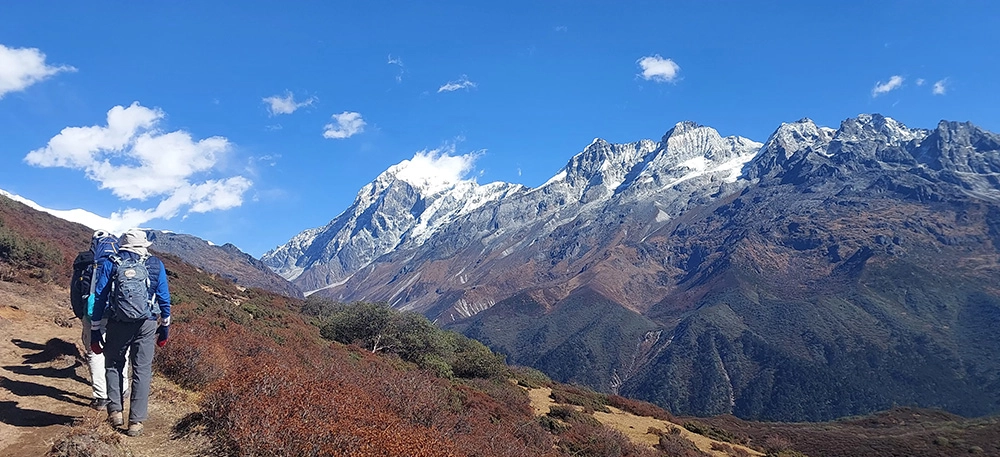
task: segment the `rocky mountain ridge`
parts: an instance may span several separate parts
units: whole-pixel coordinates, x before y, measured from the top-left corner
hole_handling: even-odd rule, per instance
[[[265,254],[261,260],[302,289],[348,300],[367,299],[393,301],[395,306],[422,311],[438,303],[436,297],[401,303],[399,294],[368,296],[344,292],[359,289],[355,283],[383,279],[374,261],[383,255],[400,256],[402,252],[416,251],[443,258],[459,249],[472,256],[505,258],[518,249],[548,237],[562,237],[559,226],[578,218],[603,217],[606,208],[641,203],[661,222],[688,205],[688,199],[703,199],[736,180],[738,170],[761,145],[741,137],[722,138],[714,129],[683,121],[667,132],[660,144],[647,140],[626,144],[611,144],[597,138],[550,180],[536,189],[505,183],[493,183],[481,186],[473,181],[462,181],[447,190],[424,195],[417,187],[403,179],[394,179],[406,163],[392,167],[360,191],[353,205],[325,227],[303,231],[288,243]],[[451,314],[458,317],[489,306],[473,293],[467,298],[457,298]],[[674,189],[663,201],[641,202],[665,186]],[[449,282],[468,283],[469,271],[461,268],[453,272]],[[481,272],[497,271],[492,265]],[[706,186],[693,183],[707,181]]]
[[[289,297],[302,298],[302,292],[289,282],[272,271],[262,262],[229,243],[219,246],[194,236],[165,231],[147,229],[148,236],[154,243],[152,249],[157,252],[162,252],[174,255],[195,266],[211,273],[220,275],[243,287],[255,287],[267,290]]]
[[[914,129],[875,113],[845,120],[835,131],[806,119],[782,125],[763,144],[737,137],[722,138],[715,130],[687,122],[677,124],[660,140],[615,145],[597,139],[573,158],[561,172],[539,188],[509,187],[462,213],[459,199],[437,205],[444,222],[413,236],[417,222],[437,200],[398,180],[385,182],[382,193],[358,195],[377,203],[347,211],[324,228],[307,231],[263,259],[303,289],[346,301],[385,301],[400,309],[415,310],[484,342],[516,363],[534,366],[559,379],[650,400],[680,413],[725,414],[772,420],[820,420],[883,409],[895,404],[941,407],[960,414],[981,415],[1000,410],[1000,365],[989,354],[1000,350],[1000,339],[987,329],[1000,322],[1000,137],[970,124],[942,121],[934,130]],[[365,240],[376,232],[380,248]],[[309,255],[285,255],[297,249]]]

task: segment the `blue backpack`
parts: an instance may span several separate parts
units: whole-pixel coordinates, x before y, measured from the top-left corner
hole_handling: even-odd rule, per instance
[[[73,263],[73,273],[70,286],[71,296],[71,303],[75,316],[79,318],[92,315],[94,310],[88,308],[88,298],[94,294],[95,283],[94,279],[97,264],[102,260],[117,254],[119,247],[118,238],[106,232],[96,231],[92,238],[89,250],[79,252]]]
[[[150,297],[149,291],[151,283],[148,269],[145,264],[148,257],[141,257],[137,258],[114,255],[109,258],[115,265],[110,284],[112,288],[109,302],[112,313],[111,319],[121,322],[132,322],[150,319],[158,312],[154,304],[155,300]]]

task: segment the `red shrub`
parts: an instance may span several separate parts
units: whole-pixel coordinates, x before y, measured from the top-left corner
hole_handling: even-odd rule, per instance
[[[653,404],[623,397],[616,395],[610,395],[607,399],[608,405],[639,416],[646,416],[667,421],[674,421],[673,417],[669,412],[662,408]]]

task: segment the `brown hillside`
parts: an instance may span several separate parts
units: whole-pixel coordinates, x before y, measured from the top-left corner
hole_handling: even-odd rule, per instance
[[[444,377],[393,356],[376,355],[363,348],[324,341],[313,319],[300,312],[312,304],[253,288],[245,288],[164,254],[173,296],[175,321],[168,345],[157,353],[151,420],[145,436],[127,440],[103,423],[104,414],[86,408],[89,399],[88,374],[80,358],[79,325],[71,316],[65,283],[71,257],[88,242],[90,231],[0,199],[0,222],[11,245],[36,247],[20,260],[0,260],[11,274],[0,285],[0,455],[73,455],[84,447],[90,454],[178,456],[184,455],[523,456],[587,456],[742,455],[740,445],[792,455],[938,456],[971,453],[1000,456],[998,422],[992,419],[964,420],[942,413],[905,409],[859,419],[817,424],[752,423],[727,417],[704,419],[679,419],[652,405],[556,383],[531,370],[512,370],[519,387],[503,376],[474,378]],[[552,388],[551,398],[560,405],[537,418],[524,388]],[[683,425],[652,432],[659,440],[650,448],[652,421]]]

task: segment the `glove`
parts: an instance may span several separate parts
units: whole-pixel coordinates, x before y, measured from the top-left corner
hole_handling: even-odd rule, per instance
[[[103,336],[99,330],[91,330],[91,342],[90,347],[91,351],[95,354],[102,354],[103,352],[104,341]]]
[[[167,342],[168,338],[169,329],[169,325],[162,325],[158,327],[156,332],[157,334],[156,344],[160,347],[164,347]]]
[[[87,311],[86,311],[88,318],[92,317],[95,303],[95,298],[94,294],[89,294],[87,297]]]

